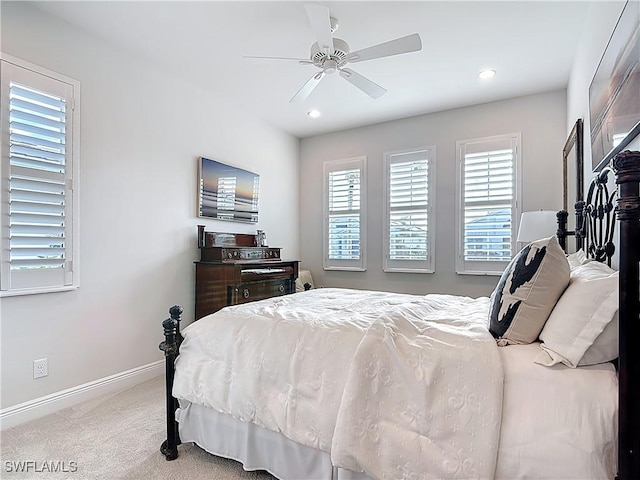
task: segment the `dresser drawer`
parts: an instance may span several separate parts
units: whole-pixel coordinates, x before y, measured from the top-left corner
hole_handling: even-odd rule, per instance
[[[205,261],[195,262],[196,272],[195,299],[195,316],[196,320],[230,305],[259,300],[273,296],[278,296],[295,292],[295,281],[298,275],[298,261],[268,260],[248,261],[221,262]]]
[[[281,278],[262,281],[250,282],[243,283],[237,286],[232,286],[228,287],[228,305],[240,304],[286,294],[292,293],[294,284],[290,278]]]

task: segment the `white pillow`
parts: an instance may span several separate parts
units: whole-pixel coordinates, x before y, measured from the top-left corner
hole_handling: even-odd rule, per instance
[[[617,327],[618,295],[618,273],[602,263],[590,262],[576,267],[572,270],[570,283],[551,313],[540,335],[542,351],[534,362],[544,365],[550,366],[560,363],[572,368],[579,366],[607,362],[618,357]]]
[[[577,267],[585,264],[591,261],[585,254],[584,250],[581,249],[573,253],[567,255],[567,260],[571,269],[572,270]]]
[[[618,358],[619,354],[619,313],[617,310],[610,323],[609,322],[601,334],[595,340],[593,344],[589,347],[577,366],[582,366],[593,365],[608,362]]]
[[[558,299],[569,283],[570,269],[564,252],[559,245],[555,236],[531,242],[515,256],[505,270],[491,296],[489,317],[490,331],[494,337],[498,339],[498,345],[503,346],[511,344],[529,344],[537,339]]]

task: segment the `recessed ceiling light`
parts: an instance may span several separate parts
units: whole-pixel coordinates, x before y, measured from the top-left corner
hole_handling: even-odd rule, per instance
[[[312,118],[317,118],[321,115],[320,111],[316,110],[311,110],[307,112],[307,115]]]
[[[493,77],[496,75],[496,71],[491,69],[487,69],[480,72],[478,75],[481,79],[488,79]]]

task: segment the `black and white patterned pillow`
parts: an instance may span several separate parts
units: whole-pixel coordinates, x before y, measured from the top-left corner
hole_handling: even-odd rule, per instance
[[[570,277],[570,268],[564,253],[555,236],[533,242],[521,250],[512,260],[503,273],[491,297],[489,317],[490,331],[498,340],[499,345],[532,343],[537,339],[555,305],[569,283]]]

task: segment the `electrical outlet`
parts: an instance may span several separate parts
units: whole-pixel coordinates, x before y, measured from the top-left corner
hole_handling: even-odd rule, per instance
[[[44,359],[34,360],[33,365],[33,379],[44,377],[48,375],[48,358],[42,358]]]

